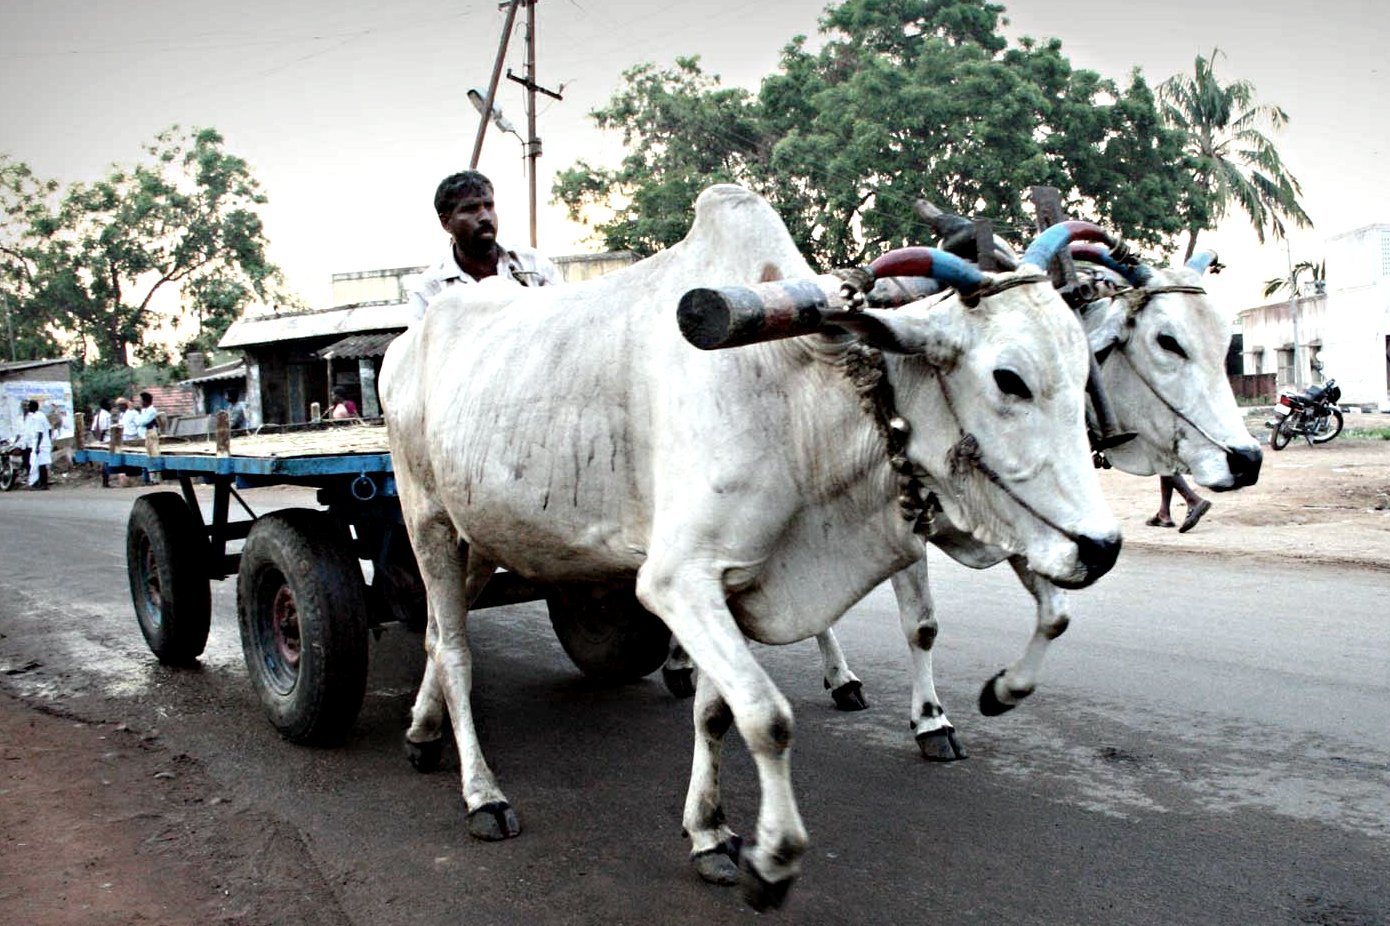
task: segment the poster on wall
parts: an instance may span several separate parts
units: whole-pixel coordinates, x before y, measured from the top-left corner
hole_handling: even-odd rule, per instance
[[[73,397],[71,384],[66,382],[10,380],[0,383],[0,438],[11,440],[19,433],[23,418],[25,405],[31,399],[39,402],[40,411],[49,415],[56,410],[61,417],[61,422],[55,434],[56,439],[72,438],[74,434],[73,423]]]

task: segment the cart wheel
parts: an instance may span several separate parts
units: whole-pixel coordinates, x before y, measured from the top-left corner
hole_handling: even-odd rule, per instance
[[[588,677],[611,683],[631,682],[646,676],[662,666],[668,655],[670,632],[661,620],[641,606],[631,588],[611,589],[598,586],[567,586],[552,591],[547,600],[550,620],[561,645],[573,663]]]
[[[188,665],[204,651],[210,627],[210,581],[207,570],[208,545],[198,520],[178,493],[158,491],[136,499],[127,523],[126,554],[129,583],[139,626],[152,652],[166,665]]]
[[[299,743],[328,744],[342,739],[354,724],[364,696],[367,669],[367,627],[364,583],[359,565],[350,553],[348,539],[335,534],[332,521],[322,512],[292,508],[259,518],[250,531],[242,551],[238,580],[238,615],[244,654],[250,677],[271,722],[285,738]]]

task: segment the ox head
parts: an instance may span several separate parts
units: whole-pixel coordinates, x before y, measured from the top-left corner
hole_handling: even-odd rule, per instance
[[[1216,263],[1214,252],[1199,252],[1182,268],[1154,269],[1135,262],[1119,264],[1107,248],[1084,245],[1072,247],[1073,258],[1103,266],[1109,280],[1130,286],[1112,297],[1102,298],[1083,307],[1082,316],[1090,344],[1100,360],[1105,391],[1123,428],[1136,434],[1135,439],[1106,451],[1109,461],[1125,471],[1142,475],[1190,471],[1198,483],[1219,492],[1255,484],[1262,460],[1259,444],[1247,431],[1225,373],[1228,327],[1201,287],[1201,274]]]
[[[900,414],[910,428],[905,453],[954,524],[983,542],[1026,557],[1030,569],[1063,587],[1082,587],[1112,567],[1120,547],[1118,524],[1105,505],[1090,458],[1084,419],[1084,393],[1088,368],[1087,343],[1080,325],[1042,271],[1056,247],[1065,246],[1068,235],[1054,235],[1016,271],[991,276],[940,250],[916,247],[887,255],[870,268],[878,275],[932,275],[956,288],[958,295],[930,305],[922,301],[896,311],[867,310],[837,321],[889,355],[889,375]]]

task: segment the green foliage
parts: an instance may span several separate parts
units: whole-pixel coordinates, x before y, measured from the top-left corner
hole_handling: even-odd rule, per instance
[[[133,347],[137,359],[168,363],[167,349],[146,339],[162,320],[150,307],[157,292],[177,286],[184,314],[192,317],[196,331],[183,347],[204,347],[215,340],[250,301],[276,299],[282,283],[278,269],[265,257],[267,242],[257,208],[266,201],[245,160],[226,152],[221,135],[211,128],[183,131],[173,126],[145,147],[146,160],[132,166],[113,166],[102,181],[71,185],[55,200],[56,184],[21,184],[13,161],[0,162],[14,168],[6,175],[4,211],[19,243],[6,253],[5,278],[23,281],[11,290],[29,317],[84,359],[93,347],[103,364],[128,365]]]
[[[845,0],[821,18],[822,47],[813,53],[802,36],[785,46],[778,70],[764,79],[756,96],[720,87],[718,78],[703,74],[696,59],[681,59],[669,70],[645,64],[630,71],[608,106],[591,114],[600,127],[621,131],[629,153],[615,171],[578,163],[560,174],[553,192],[577,220],[593,206],[608,206],[615,215],[594,225],[604,244],[648,253],[676,242],[689,228],[693,198],[711,182],[738,181],[764,194],[779,212],[808,260],[822,268],[862,263],[885,248],[928,240],[930,232],[911,207],[921,197],[954,211],[990,217],[999,232],[1019,243],[1031,236],[1033,221],[1024,196],[1031,185],[1052,185],[1063,191],[1064,206],[1075,215],[1104,221],[1144,247],[1167,246],[1185,226],[1177,206],[1191,195],[1191,165],[1185,164],[1181,135],[1163,126],[1153,93],[1136,71],[1124,89],[1090,71],[1073,69],[1057,41],[1009,43],[1000,33],[1003,7],[983,0]]]
[[[135,383],[135,369],[125,365],[105,365],[89,364],[78,370],[74,380],[74,397],[75,407],[79,410],[88,410],[96,407],[102,398],[111,399],[119,395],[132,396]]]
[[[1267,231],[1278,237],[1285,237],[1286,220],[1300,227],[1312,227],[1312,222],[1298,201],[1302,189],[1294,176],[1288,171],[1266,130],[1277,130],[1287,124],[1288,116],[1279,106],[1257,103],[1254,85],[1241,79],[1223,85],[1213,72],[1218,48],[1208,57],[1196,56],[1192,75],[1175,75],[1160,86],[1159,95],[1165,120],[1185,135],[1184,147],[1191,160],[1193,191],[1181,205],[1189,236],[1186,257],[1193,255],[1199,231],[1211,229],[1234,205],[1248,216],[1262,244]]]
[[[1263,292],[1264,297],[1270,297],[1282,290],[1286,291],[1293,295],[1300,294],[1299,277],[1306,272],[1315,286],[1326,281],[1326,266],[1325,261],[1316,263],[1304,260],[1299,262],[1293,266],[1289,277],[1272,278],[1265,281]]]

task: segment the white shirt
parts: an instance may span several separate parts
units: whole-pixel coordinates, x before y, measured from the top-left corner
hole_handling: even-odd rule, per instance
[[[132,407],[128,407],[120,416],[120,424],[123,430],[122,440],[133,440],[140,436],[137,432],[138,426],[139,412]]]
[[[112,417],[110,412],[105,409],[99,409],[95,415],[91,430],[92,433],[98,441],[104,441],[107,433],[110,429],[112,424]]]
[[[143,439],[149,428],[154,426],[158,415],[158,410],[153,404],[148,407],[139,409],[135,413],[136,437]]]
[[[528,286],[554,285],[564,282],[561,274],[551,260],[530,248],[519,248],[511,250],[503,249],[497,265],[497,277],[504,279],[511,279]],[[422,318],[429,301],[450,286],[474,283],[478,281],[459,267],[455,259],[451,242],[448,252],[440,262],[424,271],[417,279],[408,296],[416,318]]]

